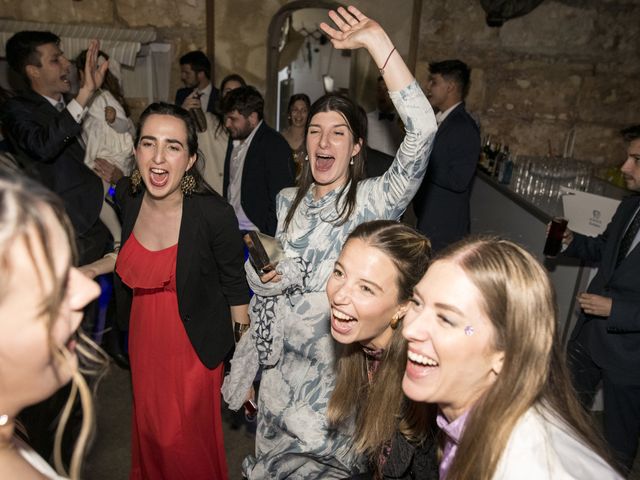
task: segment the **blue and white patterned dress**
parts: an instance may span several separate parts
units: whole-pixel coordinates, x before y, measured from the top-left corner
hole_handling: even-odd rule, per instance
[[[383,176],[364,180],[358,186],[356,208],[346,223],[335,227],[337,189],[316,201],[313,196],[314,185],[299,205],[288,229],[284,232],[284,221],[296,194],[296,188],[287,188],[280,192],[277,202],[278,226],[276,237],[281,241],[287,258],[279,263],[277,270],[282,274],[282,282],[262,284],[252,267],[246,267],[248,280],[255,294],[250,306],[252,325],[251,335],[245,335],[238,345],[232,363],[232,372],[225,381],[223,392],[232,409],[240,408],[259,364],[263,367],[258,404],[259,411],[255,455],[244,460],[243,471],[248,479],[333,479],[344,478],[363,469],[366,462],[353,450],[351,431],[330,429],[326,420],[326,408],[334,386],[334,343],[330,331],[330,312],[325,286],[347,236],[360,223],[377,219],[399,219],[416,192],[423,178],[437,127],[433,111],[416,81],[399,92],[389,92],[406,129],[406,135],[392,165]]]

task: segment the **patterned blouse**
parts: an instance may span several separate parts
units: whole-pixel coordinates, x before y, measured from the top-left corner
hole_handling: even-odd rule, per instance
[[[360,181],[356,197],[356,208],[344,224],[336,226],[335,221],[344,201],[336,202],[341,189],[336,189],[316,201],[313,184],[297,208],[288,229],[284,231],[284,221],[296,194],[296,188],[283,189],[277,198],[278,227],[276,236],[282,244],[287,258],[278,263],[277,271],[283,276],[281,282],[262,284],[252,267],[246,263],[247,278],[255,294],[250,305],[251,335],[245,335],[236,348],[231,373],[224,382],[223,393],[232,410],[240,408],[259,367],[263,368],[258,405],[259,409],[255,456],[248,457],[243,464],[243,472],[248,479],[276,478],[335,479],[347,477],[366,468],[366,461],[353,450],[351,437],[352,425],[339,430],[330,428],[326,419],[326,408],[334,386],[334,342],[330,333],[330,312],[325,287],[347,236],[360,223],[377,219],[399,219],[416,192],[424,176],[437,127],[432,108],[415,80],[401,91],[389,93],[405,125],[406,135],[389,170],[383,176]]]

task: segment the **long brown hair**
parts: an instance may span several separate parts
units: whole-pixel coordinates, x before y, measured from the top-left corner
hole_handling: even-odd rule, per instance
[[[46,314],[49,344],[54,362],[58,364],[70,364],[72,355],[65,346],[57,346],[52,337],[52,329],[65,294],[65,284],[55,273],[55,256],[60,252],[55,252],[50,242],[51,236],[43,214],[44,210],[49,209],[65,231],[74,259],[75,253],[73,230],[59,198],[40,184],[0,167],[0,273],[0,303],[11,287],[5,283],[8,277],[7,272],[10,267],[11,246],[20,238],[24,238],[34,263],[33,252],[37,244],[41,245],[45,256],[44,263],[37,265],[38,273],[50,276],[53,286],[52,291],[44,298],[41,306],[42,312]],[[93,429],[93,411],[92,394],[80,370],[75,368],[72,372],[72,389],[59,421],[54,440],[54,458],[57,471],[66,476],[61,457],[61,443],[63,434],[74,403],[79,393],[83,413],[81,428],[71,458],[70,479],[79,479],[84,452]],[[109,360],[105,353],[91,340],[79,331],[76,348],[82,371],[86,373],[104,373],[104,367]]]
[[[345,423],[355,416],[356,428],[354,442],[356,450],[374,458],[398,430],[409,440],[417,443],[423,440],[429,427],[427,419],[427,406],[407,399],[402,392],[401,385],[407,358],[406,343],[398,326],[394,331],[391,339],[384,352],[378,369],[373,379],[369,382],[365,354],[360,344],[341,345],[338,351],[336,385],[328,406],[328,417],[330,424],[335,425]],[[426,271],[430,257],[431,249],[429,240],[407,225],[388,220],[378,220],[360,224],[349,236],[345,244],[354,239],[359,239],[386,254],[396,267],[399,306],[411,298],[414,287]]]
[[[491,479],[517,422],[531,407],[540,406],[539,412],[566,424],[587,445],[603,458],[608,460],[601,438],[596,432],[576,397],[570,381],[565,357],[558,335],[555,294],[547,273],[534,257],[515,243],[497,238],[479,238],[463,241],[442,252],[434,261],[446,259],[459,265],[481,294],[481,307],[495,329],[494,349],[505,353],[502,368],[493,384],[474,406],[466,422],[464,433],[447,476],[448,480]]]
[[[344,118],[351,134],[354,144],[361,143],[360,152],[353,157],[353,165],[348,164],[347,183],[339,194],[336,200],[336,214],[335,226],[341,226],[349,219],[355,208],[358,183],[365,178],[366,144],[365,124],[366,116],[363,120],[359,108],[352,100],[342,94],[330,93],[321,97],[312,104],[307,119],[306,129],[308,132],[309,125],[315,115],[321,112],[337,112]],[[309,165],[311,161],[304,161],[296,195],[285,219],[284,230],[286,231],[299,205],[314,182],[313,174]],[[340,211],[339,209],[343,196],[346,200]]]

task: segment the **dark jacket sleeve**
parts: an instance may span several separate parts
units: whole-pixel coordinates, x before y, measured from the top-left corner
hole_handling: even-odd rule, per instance
[[[439,143],[444,146],[444,150],[432,155],[426,176],[427,180],[445,189],[455,192],[462,192],[468,190],[474,177],[480,152],[480,139],[479,132],[472,119],[463,112],[455,117],[455,124],[450,126],[451,137],[444,131],[445,138]]]
[[[33,161],[52,162],[58,158],[69,142],[74,141],[81,132],[81,125],[75,121],[67,109],[48,118],[45,123],[33,121],[34,111],[25,103],[17,98],[13,98],[4,103],[2,120],[13,141],[19,149],[25,152]],[[48,106],[36,105],[35,108],[48,108]]]
[[[274,237],[277,226],[276,195],[283,189],[295,185],[295,168],[290,147],[284,138],[274,131],[270,151],[266,152],[267,158],[267,179],[269,202],[269,207],[267,223],[269,230],[263,233],[266,233]]]
[[[221,208],[215,223],[209,225],[210,247],[214,255],[220,279],[221,288],[229,305],[243,305],[249,302],[249,289],[244,271],[244,254],[243,245],[236,217],[232,207],[225,202],[225,206]]]

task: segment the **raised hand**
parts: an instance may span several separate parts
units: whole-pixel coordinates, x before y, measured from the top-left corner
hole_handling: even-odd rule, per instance
[[[321,23],[320,27],[331,40],[334,47],[340,49],[350,49],[365,48],[369,53],[376,64],[387,86],[390,91],[399,91],[413,81],[413,76],[400,55],[396,50],[391,40],[380,24],[366,16],[355,7],[349,5],[348,9],[341,7],[334,11],[329,11],[329,16],[336,25],[337,29],[330,26],[326,23]]]
[[[348,49],[367,48],[374,41],[376,36],[384,32],[381,26],[375,21],[367,17],[355,7],[351,6],[347,9],[340,7],[335,11],[328,12],[330,17],[338,28],[338,30],[334,29],[326,23],[322,22],[319,27],[328,35],[334,47],[340,49]]]
[[[75,99],[83,107],[87,106],[96,90],[102,86],[108,67],[108,61],[103,62],[98,68],[97,61],[99,49],[99,42],[94,39],[90,41],[87,51],[84,73],[84,82],[79,91]]]
[[[89,90],[94,91],[101,87],[108,68],[108,61],[104,61],[99,67],[97,65],[98,61],[99,43],[97,39],[92,39],[89,44],[87,52],[84,72],[85,84]]]

